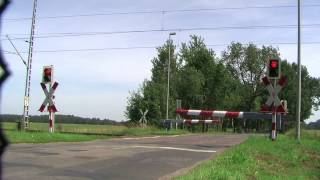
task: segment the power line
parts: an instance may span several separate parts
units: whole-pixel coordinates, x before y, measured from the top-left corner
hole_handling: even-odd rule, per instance
[[[99,13],[77,14],[71,15],[49,16],[44,16],[36,18],[38,19],[51,19],[68,18],[85,17],[104,16],[123,15],[144,14],[149,14],[178,13],[188,12],[205,11],[215,11],[230,10],[234,10],[255,9],[273,9],[278,8],[276,9],[283,8],[295,8],[298,6],[292,5],[285,5],[281,6],[253,6],[235,7],[215,8],[194,9],[190,9],[170,10],[166,10],[146,11],[141,11],[123,12],[119,12]],[[7,18],[4,20],[9,21],[20,21],[31,20],[31,18],[27,17],[23,17],[25,18]],[[311,4],[309,5],[305,5],[302,7],[320,7],[320,4]]]
[[[120,47],[102,48],[95,48],[77,49],[69,49],[51,50],[43,50],[35,51],[33,52],[42,53],[49,53],[66,52],[76,52],[93,51],[99,51],[114,50],[118,50],[141,49],[149,49],[158,48],[155,46],[139,46],[135,47]],[[8,51],[4,51],[4,54],[17,54],[14,52]],[[23,53],[28,53],[26,52],[20,52]]]
[[[271,43],[265,42],[266,43],[260,42],[251,42],[252,44],[257,45],[295,45],[298,43],[296,42],[269,42]],[[320,41],[315,41],[313,42],[304,42],[301,44],[308,45],[315,45],[320,44]],[[231,44],[212,44],[210,45],[211,44],[207,45],[208,47],[221,46],[228,46]],[[248,45],[251,43],[241,43],[244,45]]]
[[[38,34],[38,35],[34,37],[38,39],[49,38],[55,38],[68,37],[89,36],[105,35],[118,34],[125,34],[138,33],[159,32],[167,32],[174,31],[178,32],[185,31],[208,31],[229,30],[238,30],[259,29],[287,29],[296,28],[297,26],[298,25],[289,24],[285,25],[272,25],[250,26],[231,26],[211,27],[189,28],[180,28],[164,29],[160,29],[138,30],[121,31],[117,31],[91,32],[83,32],[75,33],[77,32],[63,33],[58,33]],[[304,28],[320,28],[320,24],[306,24],[301,27]],[[17,37],[15,38],[10,38],[13,40],[24,40],[28,38],[18,37]],[[9,34],[10,36],[23,35],[28,35],[26,34]],[[6,41],[8,39],[1,39]]]
[[[70,52],[82,52],[99,51],[118,50],[127,50],[146,49],[155,49],[160,46],[135,46],[133,47],[120,47],[100,48],[95,48],[75,49],[68,49],[48,50],[43,50],[33,51],[36,53],[51,53]],[[252,43],[256,45],[296,45],[296,42],[269,42],[262,43],[264,42],[255,42],[257,43],[251,42]],[[231,44],[208,44],[207,47],[230,46],[229,45]],[[308,45],[316,45],[320,44],[320,41],[316,41],[312,42],[305,42],[301,44]],[[4,54],[9,54],[18,55],[14,52],[4,50]],[[248,45],[250,43],[243,43],[244,45]],[[27,52],[19,52],[22,53],[29,53]]]

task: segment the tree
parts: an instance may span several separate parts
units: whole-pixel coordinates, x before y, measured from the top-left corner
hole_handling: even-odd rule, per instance
[[[177,63],[176,62],[177,57],[174,52],[176,47],[173,44],[172,40],[168,41],[162,46],[157,48],[158,53],[156,57],[151,60],[153,67],[151,71],[152,73],[151,80],[145,80],[142,86],[138,92],[134,92],[130,94],[126,111],[126,117],[132,120],[140,118],[141,116],[139,112],[141,108],[144,110],[148,109],[149,111],[146,118],[152,122],[156,123],[160,119],[164,119],[166,114],[166,106],[167,84],[168,63],[169,49],[170,46],[170,95],[169,104],[171,115],[171,119],[174,114],[176,94]]]
[[[203,88],[205,81],[205,79],[202,73],[198,72],[194,67],[186,66],[181,69],[178,75],[177,88],[178,96],[182,101],[182,107],[187,108],[198,108],[202,106],[203,104]]]
[[[208,49],[205,44],[203,38],[194,35],[189,37],[191,38],[191,39],[188,44],[184,43],[182,43],[182,47],[180,51],[180,57],[179,62],[184,66],[188,66],[193,67],[198,71],[207,76],[213,66],[217,60],[214,52],[212,49]]]
[[[312,109],[318,110],[320,103],[320,82],[319,78],[315,78],[310,76],[305,66],[302,66],[301,71],[302,86],[301,103],[301,119],[304,120],[308,119],[312,113]],[[297,78],[297,70],[298,66],[294,63],[288,63],[286,60],[281,62],[281,70],[283,75],[287,76],[288,80],[286,85],[279,96],[288,101],[288,105],[289,113],[293,116],[291,117],[296,117],[297,94],[297,85],[298,87]],[[296,119],[292,119],[293,121]]]
[[[190,36],[191,40],[187,43],[182,43],[182,47],[180,50],[179,57],[180,68],[178,93],[180,98],[182,99],[182,103],[183,107],[188,108],[203,108],[207,102],[207,96],[206,91],[208,82],[209,74],[214,66],[215,60],[215,54],[212,50],[207,48],[204,42],[203,38],[196,36]]]
[[[130,97],[128,99],[128,104],[126,108],[125,116],[131,121],[137,122],[140,118],[141,116],[139,110],[139,109],[143,108],[143,101],[142,88],[141,88],[136,92],[130,92]]]
[[[196,36],[191,36],[190,35],[191,39],[188,44],[183,43],[180,52],[180,57],[179,61],[183,68],[181,68],[181,76],[185,76],[185,81],[180,80],[178,92],[189,96],[182,96],[180,93],[179,96],[189,100],[182,101],[186,108],[187,107],[217,109],[222,108],[226,108],[228,109],[234,107],[234,101],[239,100],[234,96],[237,96],[235,92],[236,88],[234,86],[237,80],[235,82],[232,78],[231,75],[227,70],[225,66],[216,56],[215,52],[211,49],[207,48],[204,42],[203,38]]]
[[[152,75],[150,80],[145,80],[137,92],[132,92],[128,100],[128,105],[126,111],[127,118],[136,121],[141,117],[139,109],[145,110],[148,109],[147,119],[155,123],[162,119],[166,119],[166,105],[168,60],[169,46],[171,51],[171,63],[169,113],[169,118],[175,117],[175,103],[177,98],[182,99],[182,108],[209,109],[232,110],[259,112],[261,105],[265,103],[269,95],[261,81],[262,77],[266,74],[267,63],[270,58],[279,58],[278,51],[276,48],[269,46],[263,46],[260,48],[253,44],[245,45],[238,43],[231,43],[227,50],[223,51],[221,59],[217,58],[214,51],[208,48],[205,44],[203,38],[196,36],[190,36],[190,41],[187,43],[182,43],[182,47],[177,55],[172,41],[168,41],[162,46],[157,49],[157,56],[152,59]],[[314,78],[310,76],[306,67],[302,67],[302,85],[303,89],[302,98],[302,119],[307,119],[311,114],[312,108],[318,109],[320,105],[320,82],[319,78]],[[291,64],[284,60],[281,65],[282,70],[282,74],[289,78],[286,86],[279,95],[281,99],[288,100],[288,105],[290,113],[294,116],[296,108],[297,67],[295,63]],[[247,127],[256,125],[256,123],[247,123]]]
[[[261,98],[259,98],[263,93],[263,87],[261,83],[261,79],[265,74],[267,61],[271,58],[278,58],[278,50],[270,46],[262,46],[262,48],[258,48],[255,44],[244,45],[240,43],[231,43],[227,50],[223,52],[222,58],[227,68],[232,75],[234,79],[238,79],[242,84],[242,88],[240,90],[243,97],[243,101],[241,105],[240,105],[243,110],[250,111],[258,111],[260,107],[261,102]]]

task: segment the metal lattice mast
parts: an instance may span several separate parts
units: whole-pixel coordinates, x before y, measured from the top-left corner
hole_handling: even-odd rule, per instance
[[[24,103],[23,116],[21,124],[21,129],[25,129],[28,125],[29,113],[29,105],[30,89],[31,79],[32,61],[33,54],[34,36],[36,20],[36,14],[37,4],[37,0],[34,0],[33,3],[33,11],[31,27],[31,31],[30,35],[29,44],[28,58],[26,74],[25,90]]]

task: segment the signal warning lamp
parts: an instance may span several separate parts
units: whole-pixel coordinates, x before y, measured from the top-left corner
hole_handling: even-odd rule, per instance
[[[44,66],[43,69],[42,79],[42,83],[48,84],[46,83],[52,83],[53,81],[53,66]]]
[[[276,79],[280,78],[281,71],[280,66],[281,62],[280,59],[270,59],[268,65],[268,77],[271,79]]]

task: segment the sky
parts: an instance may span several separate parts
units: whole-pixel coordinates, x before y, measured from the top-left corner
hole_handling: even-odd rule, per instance
[[[70,114],[85,117],[92,117],[105,118],[119,121],[126,120],[124,113],[130,92],[138,89],[144,79],[150,79],[152,66],[151,59],[157,55],[155,47],[163,45],[168,38],[169,32],[175,31],[176,35],[172,37],[174,44],[179,48],[182,42],[188,42],[190,35],[198,35],[203,37],[207,45],[215,51],[219,57],[231,42],[254,43],[261,45],[272,45],[280,49],[281,59],[286,59],[290,62],[297,62],[297,29],[293,26],[297,24],[297,15],[296,0],[271,0],[267,1],[245,0],[164,0],[160,1],[152,0],[120,0],[116,1],[106,0],[93,0],[89,1],[79,0],[38,0],[32,71],[30,103],[30,115],[47,114],[37,112],[44,98],[40,84],[43,65],[54,65],[54,79],[60,83],[55,93],[56,99],[56,104],[59,114]],[[10,52],[15,52],[13,48],[3,35],[8,34],[26,61],[29,44],[24,41],[29,39],[33,0],[13,0],[3,17],[1,42],[3,50]],[[302,4],[302,24],[306,26],[302,27],[302,65],[306,66],[311,76],[320,77],[319,67],[320,63],[320,38],[319,34],[320,24],[320,3],[316,0],[304,0]],[[6,83],[2,93],[3,100],[1,110],[5,114],[22,114],[25,82],[25,67],[17,54],[7,53],[5,57],[10,68],[13,73]],[[320,118],[320,111],[314,113],[307,122],[314,121]]]

